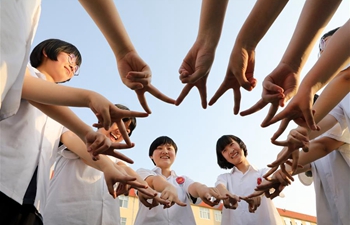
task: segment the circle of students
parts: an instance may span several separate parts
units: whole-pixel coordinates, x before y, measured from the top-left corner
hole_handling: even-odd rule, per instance
[[[154,140],[149,147],[149,157],[155,165],[154,169],[140,169],[136,171],[125,165],[134,161],[114,149],[133,148],[130,137],[136,126],[136,117],[147,117],[151,112],[144,95],[146,91],[166,103],[179,105],[193,87],[197,87],[201,96],[203,109],[207,107],[206,92],[206,83],[220,35],[228,0],[203,0],[198,37],[184,59],[179,71],[181,82],[186,84],[176,101],[163,94],[151,84],[151,72],[149,67],[138,55],[126,32],[113,0],[81,0],[80,2],[104,35],[115,54],[121,79],[126,86],[135,91],[145,112],[130,111],[126,106],[112,103],[96,92],[56,84],[66,82],[79,73],[83,57],[74,45],[58,39],[44,40],[30,52],[31,45],[40,16],[40,0],[3,0],[1,4],[1,83],[0,128],[1,132],[0,171],[1,224],[120,224],[119,203],[115,198],[120,195],[128,195],[130,188],[136,189],[140,204],[134,225],[196,224],[190,205],[203,202],[210,206],[223,205],[221,224],[268,225],[283,224],[271,200],[279,195],[284,188],[292,183],[294,175],[311,171],[315,184],[318,224],[347,224],[349,220],[349,171],[350,79],[350,68],[345,66],[350,62],[350,19],[340,27],[326,33],[322,36],[319,45],[320,57],[299,85],[300,72],[314,45],[341,1],[306,1],[288,48],[277,67],[264,79],[262,97],[257,103],[247,110],[240,112],[241,117],[252,114],[270,104],[270,109],[261,126],[266,127],[281,120],[280,126],[271,139],[272,143],[283,147],[276,160],[263,169],[254,168],[246,158],[248,153],[245,142],[233,134],[224,135],[217,140],[216,151],[218,167],[231,170],[218,176],[215,186],[209,187],[186,176],[179,176],[170,168],[176,159],[177,145],[170,137],[162,136]],[[236,96],[240,96],[240,88],[250,91],[258,84],[254,76],[255,48],[284,7],[288,1],[274,1],[262,0],[257,1],[237,36],[224,80],[208,104],[213,105],[228,89],[233,89]],[[96,131],[79,119],[68,107],[89,107],[97,117]],[[300,126],[291,130],[286,141],[277,140],[292,120]],[[234,115],[239,113],[240,97],[235,97]],[[314,105],[315,93],[326,86]],[[250,29],[257,20],[261,26]],[[275,115],[279,107],[285,107],[283,111]],[[317,19],[308,15],[319,14]]]

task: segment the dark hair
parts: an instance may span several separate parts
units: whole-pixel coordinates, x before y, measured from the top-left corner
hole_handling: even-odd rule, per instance
[[[57,39],[48,39],[44,41],[43,41],[36,46],[32,51],[30,55],[30,63],[33,67],[37,68],[38,67],[42,64],[43,57],[43,53],[45,52],[49,59],[56,61],[57,61],[57,55],[62,52],[64,52],[70,54],[74,54],[76,57],[76,62],[77,66],[80,66],[82,62],[82,57],[78,49],[73,45],[67,42]]]
[[[317,100],[319,96],[318,94],[314,94],[313,103],[314,105]]]
[[[136,127],[137,123],[136,124],[136,119],[135,117],[132,117],[128,118],[123,118],[122,120],[123,122],[127,122],[127,121],[131,120],[131,122],[129,126],[130,133],[127,135],[131,136],[132,132]],[[131,110],[127,107],[121,104],[116,104],[114,105],[120,109],[125,110],[126,110],[130,111]]]
[[[329,31],[323,35],[320,39],[320,42],[328,37],[333,35],[340,27],[338,27],[334,29],[330,31]],[[319,51],[323,50],[321,49],[321,45],[319,45]]]
[[[216,148],[217,162],[220,167],[221,168],[226,169],[230,169],[234,167],[236,165],[234,165],[229,162],[223,157],[222,152],[224,150],[226,146],[230,144],[234,141],[238,143],[240,147],[244,152],[244,155],[247,156],[248,154],[247,149],[245,144],[239,137],[232,135],[224,135],[218,139],[216,144]]]
[[[168,144],[173,146],[175,150],[175,153],[177,153],[177,146],[175,142],[169,137],[165,136],[161,136],[157,138],[151,143],[149,150],[149,156],[152,156],[154,151],[160,146],[163,145]],[[155,164],[152,158],[152,162],[153,162],[155,166]]]

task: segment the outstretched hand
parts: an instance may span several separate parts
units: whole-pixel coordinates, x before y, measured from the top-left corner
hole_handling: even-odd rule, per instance
[[[148,65],[140,58],[136,52],[129,52],[122,58],[118,60],[117,65],[118,63],[118,68],[122,82],[128,87],[136,92],[138,98],[141,105],[145,111],[150,115],[151,111],[147,103],[145,96],[145,92],[148,92],[160,100],[170,104],[175,104],[175,100],[168,97],[162,93],[156,88],[151,84],[151,80],[152,74],[150,69]]]
[[[248,204],[248,208],[250,213],[254,213],[260,205],[261,203],[261,196],[258,196],[254,197],[249,197],[251,198],[245,197],[238,197],[242,200],[246,201]]]
[[[268,113],[261,125],[264,127],[269,125],[268,121],[269,122],[277,112],[279,106],[284,107],[285,103],[291,99],[296,93],[298,89],[299,81],[299,74],[295,71],[288,65],[284,63],[280,63],[264,80],[262,86],[263,84],[262,98],[254,105],[250,108],[246,110],[241,112],[241,116],[249,115],[263,109],[269,102],[271,105]]]
[[[197,88],[199,92],[201,100],[201,104],[204,109],[207,107],[207,93],[206,84],[209,73],[214,60],[215,54],[215,50],[206,49],[203,44],[195,42],[194,44],[187,54],[182,63],[179,70],[180,78],[181,82],[186,84],[182,91],[178,97],[175,104],[180,105],[184,99],[188,94],[193,87]]]
[[[241,95],[240,88],[242,85],[246,90],[250,91],[256,86],[257,80],[253,77],[254,71],[255,57],[255,53],[253,50],[249,51],[243,48],[238,50],[235,46],[231,55],[230,60],[224,80],[218,89],[209,102],[209,105],[213,105],[226,91],[232,88],[234,96],[234,107],[233,112],[235,115],[239,113],[240,107]]]
[[[108,116],[109,120],[113,123],[115,122],[117,124],[119,131],[123,137],[126,144],[131,147],[133,146],[124,123],[122,119],[124,118],[137,117],[146,117],[149,115],[146,113],[132,111],[120,109],[111,103],[109,105],[108,112]],[[96,117],[98,118],[98,123],[93,124],[94,127],[99,128],[104,127],[107,131],[111,125],[110,122],[107,128],[104,126],[105,122],[105,117],[98,113],[96,113]],[[97,152],[102,153],[102,150]]]
[[[307,127],[313,130],[320,130],[319,126],[315,123],[314,116],[315,111],[312,110],[313,98],[314,94],[311,93],[311,90],[304,90],[300,89],[300,90],[297,94],[286,107],[286,108],[274,117],[269,121],[264,124],[264,126],[267,126],[277,122],[277,121],[282,120],[280,126],[271,139],[274,142],[284,131],[287,127],[290,121],[293,120],[297,124],[302,127]]]

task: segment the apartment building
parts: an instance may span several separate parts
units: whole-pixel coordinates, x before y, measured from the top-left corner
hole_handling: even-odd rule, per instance
[[[202,202],[201,204],[197,205],[192,205],[192,209],[197,225],[221,225],[221,211],[223,206],[221,205],[217,208],[211,207]],[[133,225],[138,211],[139,201],[135,194],[134,190],[131,188],[129,196],[119,196],[120,205],[121,225]],[[278,208],[278,211],[283,220],[286,225],[316,225],[316,217],[300,213]]]

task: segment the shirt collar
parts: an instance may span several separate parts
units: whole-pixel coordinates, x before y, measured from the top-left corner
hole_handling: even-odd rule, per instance
[[[257,172],[258,170],[256,167],[250,164],[248,169],[246,173],[252,170],[253,171]],[[240,171],[235,167],[233,167],[231,173],[234,173],[236,170],[236,172],[240,172],[241,173],[241,171]]]
[[[157,167],[156,167],[151,170],[160,175],[162,175],[162,171],[161,168]],[[171,176],[176,177],[177,177],[177,176],[174,170],[171,170]]]

